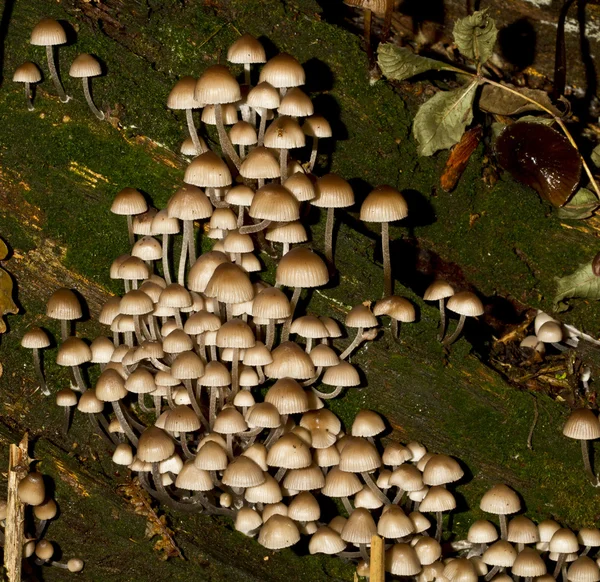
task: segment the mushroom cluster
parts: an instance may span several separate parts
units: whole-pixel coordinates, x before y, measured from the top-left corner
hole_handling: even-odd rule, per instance
[[[58,513],[58,506],[45,487],[44,477],[39,471],[31,471],[19,483],[17,490],[18,499],[26,508],[31,507],[31,512],[25,511],[25,537],[23,549],[23,558],[32,560],[37,566],[53,566],[65,569],[74,573],[83,571],[84,563],[80,558],[71,558],[65,563],[58,562],[52,559],[55,553],[54,544],[45,537],[50,521],[56,518]],[[7,504],[6,500],[0,500],[0,524],[4,527],[7,516]],[[0,533],[2,540],[4,546],[4,533]]]
[[[34,28],[31,34],[30,41],[32,45],[45,47],[49,73],[61,102],[66,104],[71,98],[65,91],[57,69],[56,62],[55,47],[66,44],[68,40],[64,27],[56,20],[49,18],[43,18]],[[92,98],[90,86],[90,78],[102,75],[102,68],[100,63],[94,56],[85,53],[77,56],[71,65],[69,72],[70,77],[82,79],[84,95],[89,108],[100,121],[105,119],[104,113],[97,108]],[[24,83],[25,95],[29,111],[34,111],[32,85],[42,81],[42,75],[40,69],[35,63],[28,61],[16,68],[12,81]]]

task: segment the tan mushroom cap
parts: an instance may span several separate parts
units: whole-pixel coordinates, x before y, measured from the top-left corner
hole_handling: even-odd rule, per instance
[[[536,524],[528,518],[524,516],[518,516],[508,522],[507,536],[506,540],[513,543],[532,544],[539,541],[539,532]]]
[[[483,304],[479,298],[473,293],[467,291],[463,291],[455,294],[448,299],[447,308],[452,312],[469,317],[474,317],[481,316],[484,312]]]
[[[154,426],[149,426],[140,436],[136,455],[139,460],[150,463],[159,462],[163,461],[172,456],[175,451],[175,445],[173,439],[163,430]]]
[[[305,380],[311,378],[315,375],[315,369],[310,357],[299,345],[294,342],[289,341],[281,344],[271,352],[273,361],[265,366],[264,371],[267,377],[282,380],[286,379]],[[271,391],[277,384],[276,384],[269,390]],[[303,410],[297,412],[305,412]]]
[[[567,571],[567,580],[570,582],[597,582],[600,578],[600,569],[597,563],[592,559],[587,556],[579,556],[569,567]]]
[[[373,444],[365,439],[357,437],[352,437],[348,442],[341,452],[339,467],[343,471],[355,473],[358,472],[370,472],[382,466],[382,462],[377,450]]]
[[[513,545],[506,541],[500,540],[491,545],[482,555],[482,559],[485,564],[493,566],[497,566],[505,568],[511,568],[517,556],[517,552]]]
[[[464,472],[457,461],[451,457],[441,454],[435,454],[430,457],[423,472],[423,482],[427,485],[431,486],[442,485],[456,481],[463,477]]]
[[[270,447],[267,457],[267,465],[275,467],[282,467],[288,469],[300,469],[310,466],[312,461],[310,447],[296,435],[292,433],[286,433]]]
[[[346,327],[357,328],[368,328],[375,327],[380,324],[372,312],[369,306],[362,304],[358,305],[354,306],[346,316],[345,321]]]
[[[267,228],[265,236],[266,240],[281,243],[296,244],[308,241],[308,235],[306,230],[301,221],[297,220],[295,221],[280,223],[273,223]]]
[[[358,386],[360,383],[360,377],[355,367],[345,361],[340,361],[339,363],[326,369],[321,381],[325,384],[338,387],[347,387]]]
[[[312,536],[309,542],[309,553],[312,555],[320,553],[330,555],[334,555],[343,551],[346,547],[346,543],[341,538],[339,533],[327,526],[321,526]]]
[[[563,428],[563,435],[569,438],[581,440],[592,440],[600,438],[600,421],[591,409],[581,408],[572,411],[567,420]]]
[[[238,206],[243,206],[248,207],[251,205],[254,194],[254,190],[246,185],[240,184],[233,187],[229,190],[225,196],[225,200],[228,204]]]
[[[225,303],[233,304],[242,303],[254,299],[254,289],[246,271],[237,265],[230,263],[221,263],[214,271],[204,291],[206,296],[215,298],[219,301]]]
[[[327,266],[321,258],[309,249],[305,247],[296,247],[283,256],[277,267],[276,274],[276,280],[277,284],[290,287],[298,287],[305,288],[316,287],[324,285],[328,282],[329,276]]]
[[[67,320],[75,320],[82,317],[82,309],[78,298],[72,290],[65,288],[60,288],[51,295],[46,305],[46,315],[52,319]]]
[[[245,178],[252,179],[272,179],[280,177],[280,167],[279,163],[271,152],[266,148],[261,146],[253,149],[242,162],[240,169],[240,175]]]
[[[112,203],[110,210],[113,213],[119,215],[134,215],[143,213],[148,210],[148,205],[143,195],[137,190],[130,187],[126,187],[119,191]]]
[[[320,519],[321,512],[319,504],[314,495],[307,491],[304,491],[294,497],[288,508],[288,516],[295,521],[307,522],[308,521],[316,521]],[[321,478],[325,478],[319,469],[317,469],[321,474]]]
[[[246,103],[251,107],[258,109],[265,109],[272,110],[278,108],[280,104],[280,95],[276,88],[267,82],[262,82],[250,90],[246,99]]]
[[[372,536],[377,534],[377,530],[375,522],[370,512],[363,508],[357,508],[352,513],[345,524],[340,535],[344,541],[358,545],[361,544],[370,544]]]
[[[205,70],[197,82],[195,92],[195,99],[206,104],[218,104],[231,103],[241,100],[241,95],[240,88],[238,83],[225,66],[221,65],[214,65]]]
[[[167,99],[167,107],[177,110],[202,108],[203,104],[195,99],[195,89],[197,81],[193,76],[184,76],[178,81],[170,92]],[[191,155],[196,155],[195,145]]]
[[[191,185],[187,185],[178,189],[171,197],[167,205],[168,218],[176,218],[182,220],[200,220],[208,218],[213,214],[213,207],[210,201],[204,192],[198,187]]]
[[[411,545],[404,543],[397,543],[385,552],[385,570],[395,575],[402,576],[413,576],[419,573],[422,568],[415,550]]]
[[[381,416],[376,412],[369,410],[360,410],[357,414],[352,424],[351,431],[352,436],[359,437],[373,437],[379,434],[385,430],[385,424]]]
[[[434,486],[430,488],[419,506],[419,510],[426,513],[431,512],[433,513],[450,511],[456,508],[456,502],[453,494],[442,486]]]
[[[259,533],[258,542],[267,549],[276,550],[292,546],[300,540],[300,534],[296,525],[293,520],[286,516],[274,514],[262,526]]]
[[[222,325],[217,331],[216,344],[218,348],[237,348],[242,349],[254,347],[256,340],[253,331],[247,323],[240,319],[233,318]]]
[[[286,149],[291,149],[305,146],[305,135],[302,130],[296,119],[291,117],[282,116],[275,119],[269,126],[265,133],[264,140],[264,145],[269,148]]]
[[[232,63],[237,64],[245,64],[262,63],[266,62],[266,55],[264,47],[256,38],[246,32],[229,47],[227,54],[227,60]]]
[[[328,333],[327,329],[317,316],[310,315],[306,315],[297,318],[293,321],[290,328],[290,332],[301,336],[307,338],[319,339],[328,337]]]
[[[467,536],[467,540],[475,544],[489,544],[497,540],[499,536],[495,526],[487,520],[476,520],[470,527]]]
[[[386,445],[382,457],[382,459],[385,465],[396,466],[400,465],[413,458],[412,452],[405,446],[399,443],[392,441]]]
[[[400,192],[391,186],[379,186],[368,194],[361,206],[360,213],[360,220],[367,222],[391,222],[403,219],[408,215],[408,207],[404,198]]]
[[[547,570],[546,565],[544,561],[537,550],[530,548],[524,548],[517,556],[511,567],[511,571],[513,575],[523,577],[537,577],[546,574]]]
[[[228,257],[222,252],[212,250],[201,255],[192,266],[188,275],[188,288],[192,291],[200,293],[204,293],[216,269],[222,264],[230,263]]]
[[[199,449],[194,460],[194,463],[197,468],[210,471],[222,471],[227,467],[228,461],[227,453],[223,447],[214,441],[206,441]]]
[[[242,488],[252,487],[264,483],[265,479],[263,471],[253,460],[246,456],[239,456],[234,459],[227,467],[223,475],[222,482],[226,485],[233,487],[244,487]]]
[[[309,355],[314,365],[318,367],[330,367],[338,364],[340,360],[337,354],[332,348],[325,344],[322,343],[315,346],[309,353]]]
[[[200,469],[195,466],[193,460],[187,460],[179,472],[175,481],[175,486],[178,488],[193,491],[209,491],[214,488],[214,484],[209,473],[205,470]]]
[[[66,32],[60,23],[54,19],[44,18],[37,23],[32,31],[30,39],[30,44],[38,46],[51,46],[65,44],[67,40]]]
[[[21,340],[21,346],[27,349],[42,349],[50,346],[50,339],[47,333],[40,327],[35,326],[29,328],[23,336]]]
[[[572,531],[567,528],[561,528],[556,530],[552,536],[549,543],[549,551],[563,554],[576,553],[579,551],[579,544],[576,535]]]
[[[267,184],[256,191],[252,203],[248,212],[251,217],[262,220],[269,220],[279,222],[290,222],[299,219],[299,202],[288,189],[283,186],[275,184]]]
[[[330,173],[317,179],[315,186],[315,198],[310,201],[312,205],[323,208],[345,208],[353,205],[355,201],[353,189],[348,182],[336,174]]]
[[[302,172],[296,172],[291,174],[284,183],[285,187],[289,189],[300,202],[311,200],[315,198],[315,188],[310,178]]]
[[[224,125],[235,125],[238,121],[238,111],[236,105],[232,103],[223,104],[221,108],[221,113]],[[208,125],[217,125],[215,105],[206,105],[202,110],[201,121]]]
[[[552,321],[546,321],[539,329],[536,335],[539,341],[546,343],[557,343],[562,341],[563,337],[563,331],[561,326],[559,323]]]
[[[229,186],[232,182],[232,177],[229,169],[224,161],[217,155],[213,152],[209,150],[196,157],[188,166],[185,172],[184,179],[185,183],[201,187],[208,187],[219,188]]]
[[[314,115],[307,118],[302,126],[304,133],[310,137],[323,138],[328,138],[332,136],[332,130],[330,124],[324,117],[318,115]]]
[[[378,521],[377,528],[378,534],[385,538],[392,539],[401,538],[415,532],[413,523],[399,506],[395,505],[390,505],[388,509],[384,511]]]
[[[17,489],[18,496],[22,503],[34,506],[42,505],[46,497],[43,476],[40,472],[29,472],[19,483]]]
[[[291,313],[289,300],[285,294],[280,289],[272,287],[267,287],[259,292],[255,297],[253,302],[252,311],[253,316],[263,319],[280,319],[287,318]]]
[[[427,301],[436,301],[450,297],[454,294],[454,290],[450,284],[446,280],[438,279],[433,281],[426,290],[423,297]]]
[[[100,76],[102,73],[102,69],[99,61],[92,55],[84,53],[76,57],[71,65],[69,72],[70,77],[80,78]]]
[[[256,144],[258,140],[257,134],[255,128],[250,123],[243,121],[239,121],[234,124],[229,133],[229,136],[233,145],[243,145],[247,146]]]
[[[507,515],[517,513],[521,508],[521,504],[518,495],[510,488],[503,484],[498,484],[489,489],[483,496],[480,502],[480,509],[485,512],[497,515]]]
[[[297,87],[305,84],[305,74],[304,70],[298,61],[292,56],[286,53],[280,53],[267,62],[260,72],[259,81],[262,82],[266,81],[276,88],[291,87]]]
[[[300,89],[296,87],[290,89],[282,99],[278,111],[279,115],[298,117],[305,117],[313,115],[314,109],[312,102],[308,96]]]
[[[37,65],[32,62],[28,61],[17,67],[13,75],[13,82],[32,83],[36,83],[42,80],[41,72]]]
[[[373,307],[373,313],[375,316],[386,315],[398,321],[405,323],[415,322],[416,316],[415,308],[410,301],[402,297],[394,295],[391,295],[378,300]]]
[[[581,545],[589,547],[600,547],[600,530],[597,528],[593,528],[585,527],[580,529],[577,535],[579,541]]]
[[[251,503],[257,503],[272,504],[279,503],[282,499],[282,492],[279,484],[269,473],[265,472],[264,474],[265,480],[262,484],[247,488],[244,493],[245,500]]]

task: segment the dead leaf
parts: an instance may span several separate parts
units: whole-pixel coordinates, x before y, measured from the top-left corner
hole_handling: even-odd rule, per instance
[[[479,100],[479,107],[483,110],[490,113],[509,116],[518,114],[529,111],[541,111],[541,109],[534,104],[514,94],[499,87],[485,84],[483,88]],[[509,88],[535,100],[558,116],[563,115],[552,103],[547,93],[541,90],[521,88],[506,84]]]
[[[482,134],[482,130],[481,126],[477,126],[464,133],[460,141],[454,146],[448,159],[440,181],[442,189],[447,193],[453,190],[465,169],[470,157],[477,147],[480,141]]]

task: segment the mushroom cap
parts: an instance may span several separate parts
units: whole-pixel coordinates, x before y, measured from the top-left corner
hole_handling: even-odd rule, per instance
[[[263,67],[259,76],[259,82],[269,82],[274,88],[291,87],[297,87],[305,84],[305,74],[304,70],[298,61],[292,56],[286,53],[280,53],[268,61]]]
[[[512,565],[511,570],[512,574],[516,576],[527,577],[537,577],[546,574],[547,570],[545,562],[541,557],[538,551],[532,548],[525,548],[521,551],[520,551]]]
[[[338,387],[347,387],[358,386],[360,383],[360,378],[356,369],[352,365],[345,361],[340,361],[339,363],[326,369],[321,381],[325,384]]]
[[[102,69],[99,61],[92,55],[86,53],[82,53],[75,58],[71,65],[69,72],[70,77],[80,78],[100,76],[102,73]]]
[[[254,194],[254,190],[251,188],[242,184],[240,184],[233,187],[227,192],[225,196],[225,200],[228,204],[238,206],[243,206],[248,207],[251,205]]]
[[[38,66],[34,62],[26,61],[16,69],[13,75],[13,82],[36,83],[42,80],[41,72]]]
[[[70,289],[64,288],[60,288],[51,295],[46,305],[46,315],[52,319],[67,320],[75,320],[82,317],[82,309],[79,300],[74,292]]]
[[[252,179],[272,179],[280,177],[280,165],[271,152],[266,148],[261,146],[253,149],[242,162],[240,169],[240,175],[245,178]]]
[[[351,431],[352,436],[361,437],[373,437],[379,434],[385,430],[385,424],[381,416],[376,412],[369,410],[360,410],[357,414],[352,424]]]
[[[279,222],[290,222],[299,219],[299,202],[288,189],[283,186],[275,184],[267,184],[256,191],[252,203],[248,212],[251,217],[262,220],[269,220]]]
[[[216,154],[212,151],[208,150],[195,158],[186,169],[183,181],[188,184],[192,184],[201,187],[208,187],[219,188],[229,186],[232,182],[232,177],[226,163]]]
[[[220,265],[230,263],[228,257],[222,252],[213,250],[201,255],[192,266],[188,274],[188,288],[192,291],[200,293],[204,293],[215,271]]]
[[[416,318],[415,308],[411,302],[405,298],[395,295],[391,295],[378,300],[373,307],[373,314],[376,316],[386,315],[395,320],[405,323],[415,322]]]
[[[90,361],[92,356],[90,348],[84,341],[77,337],[71,336],[66,339],[59,347],[56,359],[56,364],[63,366],[77,366]]]
[[[289,222],[272,224],[267,228],[265,236],[266,240],[282,243],[296,244],[308,241],[308,235],[301,221],[297,220]]]
[[[191,76],[185,76],[179,79],[170,92],[167,99],[167,107],[171,109],[194,109],[203,107],[203,104],[195,99],[195,91],[197,80]],[[199,153],[194,150],[191,155],[195,155]]]
[[[176,477],[175,486],[181,489],[193,491],[209,491],[213,489],[214,485],[210,475],[206,470],[198,469],[192,460],[187,460]]]
[[[300,202],[312,200],[315,196],[315,190],[312,180],[304,173],[299,171],[294,173],[289,173],[291,174],[284,183],[284,186],[290,190],[298,200]]]
[[[517,516],[509,521],[507,533],[507,541],[514,543],[532,544],[539,541],[539,531],[536,524],[528,518],[524,516]]]
[[[302,130],[296,119],[291,117],[282,116],[277,118],[270,124],[265,133],[264,138],[264,145],[269,148],[288,149],[303,147],[305,144],[305,135]]]
[[[371,514],[367,509],[361,508],[356,508],[351,514],[345,524],[340,535],[343,541],[355,544],[370,544],[372,536],[377,534],[377,528],[374,520]]]
[[[343,471],[354,473],[363,472],[370,472],[382,466],[381,457],[373,444],[367,440],[359,437],[352,437],[344,447],[341,453],[339,468]]]
[[[280,94],[274,86],[267,82],[260,82],[257,86],[253,87],[248,94],[246,100],[246,104],[256,109],[265,109],[270,110],[278,108],[280,103]]]
[[[255,128],[250,123],[243,121],[239,121],[234,124],[229,132],[229,136],[233,145],[243,145],[247,146],[256,144],[258,140],[257,134]]]
[[[462,291],[453,295],[448,299],[447,308],[452,312],[469,317],[474,317],[481,316],[484,312],[483,304],[480,299],[473,293],[466,291]]]
[[[228,103],[221,106],[221,113],[224,126],[225,125],[235,125],[238,121],[238,111],[236,105],[232,103]],[[201,121],[208,125],[217,125],[216,111],[215,106],[211,104],[203,107],[201,117]]]
[[[539,328],[537,335],[538,340],[544,343],[557,343],[562,341],[563,337],[563,331],[561,326],[559,323],[552,321],[548,321]]]
[[[22,503],[34,506],[40,505],[44,502],[46,495],[44,482],[42,473],[36,472],[29,472],[19,483],[17,489],[18,496]]]
[[[328,138],[332,136],[332,130],[330,124],[324,117],[317,115],[312,115],[306,119],[302,127],[304,133],[310,137],[323,138]]]
[[[300,89],[296,87],[290,89],[281,100],[278,110],[279,115],[298,117],[306,117],[311,115],[314,113],[314,109],[311,99]]]
[[[42,349],[50,346],[50,339],[47,333],[42,328],[35,326],[28,329],[21,339],[21,347],[28,349]]]
[[[567,573],[567,580],[570,582],[597,582],[600,578],[600,570],[598,564],[593,560],[587,556],[581,556],[569,566]]]
[[[282,467],[288,469],[300,469],[310,466],[312,462],[310,447],[296,435],[293,433],[286,433],[273,444],[268,453],[267,458],[267,465],[275,467]]]
[[[342,551],[346,548],[346,543],[341,538],[339,533],[327,526],[321,526],[311,537],[308,548],[311,555],[319,553],[330,555],[334,555]]]
[[[489,489],[483,496],[480,502],[480,509],[485,512],[500,515],[507,515],[516,513],[520,510],[521,506],[520,500],[517,494],[510,488],[503,484],[498,484]]]
[[[134,215],[143,213],[148,210],[148,205],[143,195],[136,189],[130,187],[126,187],[118,192],[113,201],[110,210],[111,212],[118,215]]]
[[[345,208],[353,205],[355,201],[353,189],[348,182],[336,174],[330,173],[318,178],[315,184],[315,198],[311,200],[311,205],[323,208]]]
[[[419,510],[426,513],[429,512],[441,512],[450,511],[456,508],[456,502],[453,494],[442,486],[433,486],[428,490],[419,507]]]
[[[456,460],[449,456],[441,454],[435,454],[430,457],[423,472],[423,481],[426,485],[433,486],[442,485],[459,480],[463,477],[464,472]]]
[[[234,304],[250,301],[254,298],[254,289],[246,271],[236,264],[224,262],[216,267],[205,289],[206,296],[216,298],[219,302]]]
[[[390,186],[384,186],[377,187],[369,193],[361,205],[360,214],[360,220],[367,222],[391,222],[403,219],[408,215],[408,206],[402,194],[396,189]]]
[[[38,46],[51,46],[65,44],[67,40],[66,32],[60,23],[56,20],[48,18],[44,18],[37,23],[32,31],[30,39],[30,44]]]
[[[569,416],[563,428],[563,435],[569,438],[584,440],[592,440],[600,438],[600,421],[593,411],[583,408],[573,410]]]
[[[325,478],[325,485],[321,491],[322,494],[329,497],[345,497],[353,495],[362,489],[363,485],[355,474],[343,471],[336,466],[334,466],[327,474]]]
[[[476,520],[470,527],[467,536],[468,541],[475,544],[490,544],[498,539],[498,533],[495,526],[487,520]]]
[[[579,544],[576,535],[572,531],[567,528],[561,528],[556,530],[552,536],[549,543],[549,551],[563,554],[576,553],[579,551]]]
[[[173,455],[175,451],[175,445],[173,439],[163,430],[155,426],[150,426],[141,433],[138,444],[136,456],[140,461],[151,463],[164,461]]]
[[[247,456],[238,456],[227,467],[223,475],[222,482],[226,485],[233,487],[241,487],[245,488],[259,485],[265,482],[265,477],[263,472],[257,463]]]
[[[290,333],[297,334],[306,338],[321,339],[329,336],[327,329],[317,316],[310,315],[306,315],[296,318],[292,323],[290,329]]]
[[[488,565],[509,568],[512,566],[517,556],[517,551],[508,541],[500,540],[491,545],[483,554],[482,557],[483,562]]]
[[[360,304],[353,307],[346,316],[345,321],[346,327],[355,328],[367,328],[376,327],[380,324],[368,305]]]
[[[266,365],[264,371],[267,377],[277,379],[288,382],[290,379],[299,380],[305,380],[313,377],[315,373],[315,369],[310,357],[299,345],[294,342],[289,341],[281,344],[271,352],[272,362]],[[283,412],[278,405],[278,410],[283,414],[293,413],[291,412]],[[295,412],[304,412],[307,408],[306,402],[304,410],[298,410]],[[277,383],[268,391],[270,392],[279,384]]]
[[[204,192],[198,187],[191,185],[185,185],[177,190],[170,199],[167,206],[167,211],[169,218],[176,218],[182,220],[200,220],[210,218],[213,212],[213,207],[210,201]]]
[[[419,491],[424,487],[421,473],[414,465],[406,463],[401,465],[395,469],[390,477],[389,482],[390,486],[397,486],[408,492]]]
[[[221,325],[217,332],[216,345],[220,348],[231,348],[242,349],[254,347],[256,340],[253,331],[247,323],[240,319],[234,318]]]
[[[499,163],[506,170],[510,172],[515,179],[533,188],[541,197],[557,207],[564,205],[569,199],[579,184],[582,164],[578,153],[565,136],[556,130],[543,124],[527,122],[519,122],[506,126],[496,141],[495,148]]]
[[[238,83],[225,66],[221,65],[214,65],[205,70],[197,82],[195,90],[195,98],[202,103],[207,104],[219,104],[232,103],[241,100],[241,95],[240,88]]]
[[[436,301],[447,298],[452,296],[455,292],[451,285],[447,281],[440,279],[436,279],[429,285],[425,292],[423,297],[425,301]]]
[[[245,64],[262,63],[266,62],[266,54],[263,46],[256,38],[249,34],[244,34],[229,47],[227,54],[227,60],[232,63],[237,64]]]
[[[377,533],[383,537],[390,539],[402,538],[415,532],[413,523],[399,506],[390,504],[389,509],[383,512],[377,523]]]
[[[283,286],[307,288],[325,285],[329,279],[329,275],[327,267],[323,260],[319,256],[309,249],[305,247],[295,247],[282,257],[276,269],[276,283]]]
[[[293,520],[286,516],[274,514],[264,523],[260,530],[258,541],[262,546],[272,550],[276,550],[292,546],[300,540],[300,534],[296,525]]]

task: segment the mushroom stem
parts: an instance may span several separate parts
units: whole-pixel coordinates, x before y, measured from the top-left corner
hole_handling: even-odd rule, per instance
[[[209,415],[209,427],[211,431],[215,421],[216,415],[217,393],[220,388],[216,387],[210,387]]]
[[[349,516],[351,515],[354,510],[348,497],[344,496],[340,498],[345,509]]]
[[[73,370],[73,375],[77,389],[83,394],[87,389],[87,387],[81,373],[79,366],[71,366],[72,372]]]
[[[363,339],[364,328],[360,327],[357,330],[356,336],[352,342],[340,356],[340,360],[347,359],[355,349],[357,349],[359,345],[363,342],[364,338]]]
[[[188,221],[184,221],[184,238],[181,249],[180,254],[179,266],[178,271],[178,282],[181,286],[185,286],[185,279],[186,263],[187,253],[189,246],[185,237],[185,226]]]
[[[558,557],[553,575],[554,578],[557,579],[562,567],[565,562],[566,554],[562,553],[560,553]]]
[[[199,156],[202,152],[202,148],[195,125],[193,117],[193,109],[186,109],[186,119],[189,133],[197,153]]]
[[[67,340],[70,337],[71,333],[71,324],[69,320],[61,320],[61,337],[63,342]]]
[[[263,145],[264,141],[264,136],[266,127],[267,115],[267,108],[259,108],[258,112],[261,118],[259,127],[258,138],[257,146],[259,147]]]
[[[499,566],[494,566],[487,574],[484,579],[486,582],[492,579],[499,571],[501,567]]]
[[[393,0],[386,0],[385,10],[384,15],[384,22],[382,31],[381,42],[387,42],[388,38],[389,38],[392,21],[393,13]]]
[[[288,151],[286,148],[280,148],[280,179],[282,184],[287,178],[287,173]]]
[[[285,467],[280,467],[274,477],[277,482],[280,483],[283,478],[287,470]]]
[[[436,533],[435,538],[437,542],[441,542],[442,535],[443,519],[442,512],[437,511],[439,512],[436,512]]]
[[[166,283],[169,285],[172,283],[169,262],[169,234],[163,234],[162,241],[162,259],[163,275]]]
[[[180,438],[179,438],[182,449],[186,458],[186,459],[190,459],[194,458],[194,456],[191,452],[188,445],[186,434],[187,433],[184,432],[180,433]]]
[[[461,314],[458,322],[457,327],[453,334],[443,340],[442,343],[443,345],[448,346],[458,339],[463,328],[467,316]]]
[[[104,113],[97,108],[94,103],[91,95],[90,86],[90,77],[83,77],[82,80],[83,88],[85,97],[89,107],[96,117],[101,121],[105,119]]]
[[[46,52],[47,58],[50,74],[56,89],[59,95],[59,98],[62,103],[66,103],[72,98],[66,94],[59,77],[58,74],[55,63],[54,49],[53,46],[46,46]]]
[[[239,229],[239,234],[250,234],[258,232],[266,229],[270,225],[272,221],[265,219],[260,222],[253,225],[244,226]]]
[[[325,256],[330,266],[333,271],[335,269],[333,253],[333,239],[334,217],[334,208],[328,208],[327,212],[324,243],[325,245]]]
[[[393,284],[391,266],[389,244],[389,223],[383,222],[381,227],[382,247],[384,274],[384,298],[393,294]]]
[[[67,435],[70,427],[72,415],[71,414],[72,407],[68,406],[69,407],[65,407],[63,431],[65,436]]]
[[[233,403],[233,399],[239,390],[239,348],[233,348],[232,365],[232,381],[231,400]]]
[[[129,244],[133,246],[135,243],[135,236],[133,232],[133,219],[131,215],[127,215],[127,220],[129,239]],[[127,281],[125,283],[127,286]]]
[[[137,438],[124,414],[119,401],[114,401],[112,405],[116,416],[127,437],[128,437],[131,442],[133,446],[138,447],[138,438]]]
[[[235,166],[239,171],[241,164],[240,159],[233,146],[224,126],[222,110],[221,104],[215,104],[215,112],[216,122],[220,145],[223,153]]]
[[[249,63],[244,63],[244,77],[245,83],[250,89],[251,85],[251,64]]]
[[[32,95],[31,86],[29,82],[25,82],[24,85],[25,95],[27,102],[27,107],[29,111],[34,111],[34,108],[32,99]]]
[[[194,237],[194,231],[193,220],[184,220],[184,244],[188,244],[188,254],[189,256],[188,261],[190,266],[194,264],[196,260],[196,247]]]
[[[399,505],[405,492],[401,487],[400,488],[399,486],[396,494],[392,502],[392,504],[397,505]]]
[[[438,303],[439,307],[440,316],[440,320],[438,336],[438,341],[442,341],[445,334],[446,321],[445,312],[445,302],[444,298],[440,298]]]
[[[309,172],[312,173],[315,165],[318,151],[318,137],[314,136],[312,142],[312,147],[310,159],[309,164]]]
[[[362,472],[361,474],[366,484],[369,488],[380,501],[385,505],[391,505],[389,498],[383,493],[367,472]]]
[[[292,298],[290,302],[290,315],[285,321],[282,332],[281,343],[288,341],[289,337],[290,329],[294,314],[294,312],[301,294],[301,287],[295,287]]]
[[[598,487],[600,483],[592,468],[591,463],[588,441],[581,439],[581,445],[582,455],[585,471],[590,479],[591,483],[594,487]]]
[[[336,397],[342,392],[343,388],[343,386],[337,386],[334,391],[330,393],[325,393],[320,391],[315,388],[312,388],[312,390],[319,398],[324,399],[332,399]]]
[[[501,534],[501,540],[506,540],[507,536],[507,520],[506,515],[501,514],[500,516],[499,514],[499,519]]]
[[[371,563],[370,562],[370,556],[368,550],[367,552],[366,544],[362,543],[360,545],[359,543],[360,553],[362,558],[365,562],[367,564]]]
[[[372,12],[368,9],[364,9],[364,36],[365,46],[370,65],[373,57],[371,43],[371,32]]]
[[[41,391],[45,396],[49,396],[50,392],[47,386],[43,372],[42,365],[39,348],[33,348],[33,358],[35,371],[37,376]]]
[[[272,349],[274,343],[275,331],[275,320],[270,318],[267,326],[266,341],[266,346],[269,351]]]
[[[145,393],[138,393],[138,405],[141,410],[146,413],[150,413],[154,410],[149,409],[146,405],[145,402]]]

